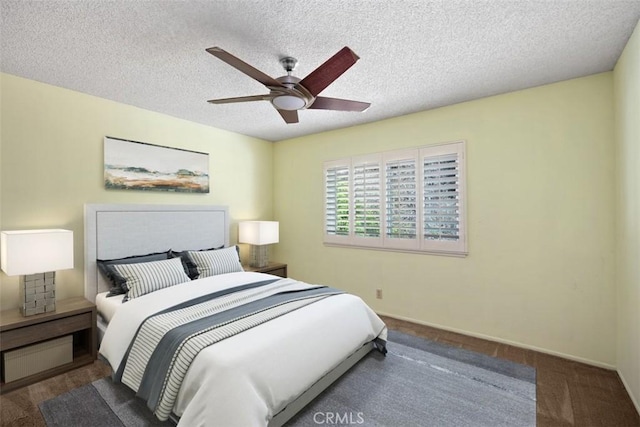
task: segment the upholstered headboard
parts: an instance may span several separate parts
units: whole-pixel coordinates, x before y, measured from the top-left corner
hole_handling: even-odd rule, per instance
[[[85,210],[85,297],[94,303],[97,293],[109,290],[109,286],[99,272],[96,260],[120,258],[164,251],[171,249],[176,251],[203,249],[229,245],[229,223],[228,208],[224,206],[185,205],[87,204]]]

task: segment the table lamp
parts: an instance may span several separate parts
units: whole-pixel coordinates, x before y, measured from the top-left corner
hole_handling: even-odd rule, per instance
[[[45,312],[55,311],[55,270],[73,269],[73,232],[69,230],[57,229],[42,229],[40,230],[26,230],[4,231],[0,232],[0,268],[9,276],[20,275],[20,309],[24,317]]]
[[[244,221],[239,223],[239,243],[247,243],[251,245],[250,256],[250,266],[255,267],[264,267],[268,265],[268,260],[267,245],[279,242],[279,223],[276,221]]]

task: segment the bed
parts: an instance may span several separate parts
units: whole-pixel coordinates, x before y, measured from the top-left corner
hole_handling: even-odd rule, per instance
[[[98,305],[99,355],[111,365],[115,379],[136,390],[159,419],[171,418],[180,425],[262,425],[281,426],[373,348],[385,352],[386,326],[360,298],[325,286],[304,283],[261,273],[237,271],[184,281],[127,300],[129,295],[134,296],[133,288],[125,295],[105,297],[112,285],[99,271],[98,260],[111,260],[167,251],[202,251],[207,254],[230,253],[228,208],[223,206],[159,205],[85,205],[85,297]],[[191,329],[195,312],[202,313],[219,323],[195,334]],[[186,331],[165,330],[165,325],[179,323]],[[173,260],[161,263],[177,268]],[[184,263],[187,275],[192,274]]]

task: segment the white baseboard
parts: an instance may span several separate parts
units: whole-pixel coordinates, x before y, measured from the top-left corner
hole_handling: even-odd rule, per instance
[[[620,371],[621,370],[617,370],[617,372],[626,390],[638,413],[640,414],[640,404],[637,398],[633,394],[629,385]]]
[[[605,363],[584,358],[551,350],[504,339],[449,327],[402,316],[381,312],[376,312],[381,315],[409,322],[444,330],[491,341],[506,344],[517,347],[531,350],[567,359],[610,370],[616,370],[615,366]],[[638,407],[637,403],[634,399],[634,404]],[[625,386],[629,392],[629,388],[625,385]]]

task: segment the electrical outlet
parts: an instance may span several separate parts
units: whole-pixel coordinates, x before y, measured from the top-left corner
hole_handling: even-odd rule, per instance
[[[382,295],[382,289],[376,289],[376,297],[377,299],[381,299],[383,298]]]

